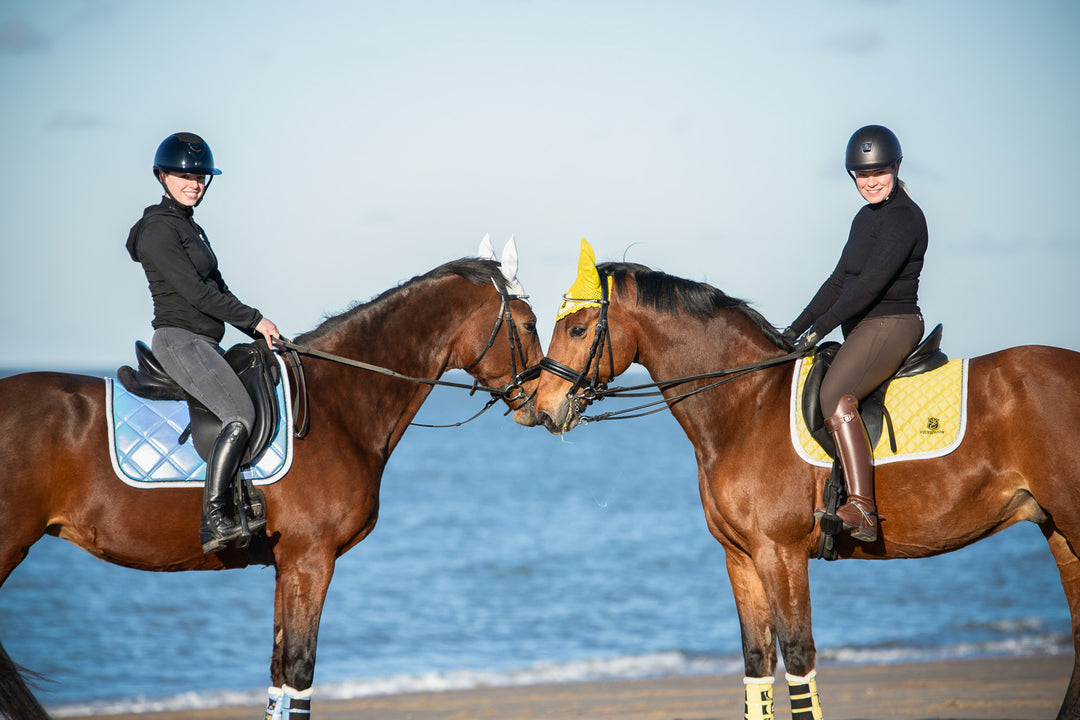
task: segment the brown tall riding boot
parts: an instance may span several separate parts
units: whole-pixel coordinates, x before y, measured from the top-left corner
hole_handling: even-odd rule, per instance
[[[865,542],[875,542],[878,532],[878,519],[874,497],[873,459],[868,436],[857,409],[857,399],[851,395],[844,395],[838,403],[836,413],[825,421],[825,426],[834,441],[844,476],[848,495],[846,503],[836,511],[843,522],[844,529],[850,529],[852,538]]]

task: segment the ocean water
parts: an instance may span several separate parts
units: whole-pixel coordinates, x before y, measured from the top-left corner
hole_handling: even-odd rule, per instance
[[[496,408],[474,422],[456,429],[410,428],[384,473],[380,522],[372,535],[339,560],[322,619],[316,670],[316,698],[340,698],[389,692],[712,673],[742,674],[739,630],[722,548],[708,533],[700,506],[692,448],[670,415],[591,424],[562,438],[515,425]],[[274,570],[264,567],[221,572],[148,573],[108,565],[56,538],[45,537],[0,590],[0,639],[15,661],[46,676],[38,697],[59,717],[239,704],[262,707],[269,678]],[[1025,523],[959,552],[924,560],[811,562],[814,629],[821,664],[910,662],[969,657],[1071,653],[1069,614],[1054,563],[1038,528]],[[426,422],[457,422],[479,409],[482,399],[454,389],[437,389],[416,419]]]

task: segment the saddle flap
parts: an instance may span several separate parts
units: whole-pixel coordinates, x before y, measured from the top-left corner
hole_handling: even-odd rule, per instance
[[[809,374],[805,381],[802,407],[803,419],[811,433],[827,451],[830,456],[834,456],[832,440],[824,430],[824,417],[820,405],[820,390],[823,379],[833,359],[840,348],[840,344],[836,342],[826,342],[817,346]],[[827,444],[820,439],[818,434],[822,435]]]

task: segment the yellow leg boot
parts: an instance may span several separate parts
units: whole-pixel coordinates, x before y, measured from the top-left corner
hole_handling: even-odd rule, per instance
[[[819,700],[816,682],[816,671],[811,671],[807,676],[803,677],[786,674],[788,684],[792,715],[793,720],[822,720],[823,716]]]
[[[774,679],[770,677],[766,678],[744,678],[745,690],[744,720],[774,720],[773,687]]]

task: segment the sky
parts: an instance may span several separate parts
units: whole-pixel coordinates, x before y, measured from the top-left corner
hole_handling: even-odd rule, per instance
[[[589,239],[600,261],[624,259],[716,286],[751,303],[778,327],[793,321],[834,266],[861,201],[842,164],[846,142],[856,128],[875,122],[895,130],[905,151],[900,175],[927,216],[931,239],[919,297],[928,328],[944,322],[944,348],[951,357],[969,357],[1028,342],[1080,349],[1080,241],[1071,176],[1080,156],[1080,6],[1071,1],[919,0],[577,2],[251,1],[167,3],[153,0],[5,0],[0,6],[0,132],[5,167],[0,177],[0,368],[109,371],[132,360],[135,340],[150,341],[152,309],[144,275],[123,249],[129,228],[162,194],[150,171],[155,148],[171,132],[192,131],[206,138],[222,171],[197,211],[232,290],[290,336],[443,262],[472,254],[488,232],[499,249],[514,234],[545,347],[561,295],[574,280],[579,238]],[[224,344],[244,339],[232,329]]]

